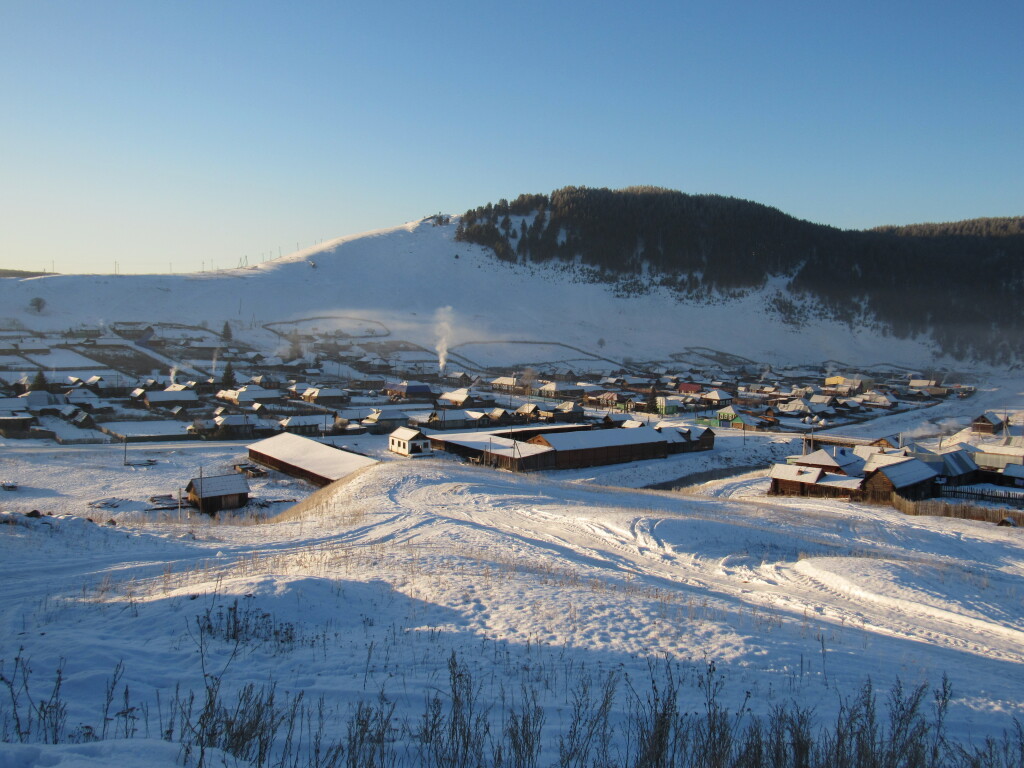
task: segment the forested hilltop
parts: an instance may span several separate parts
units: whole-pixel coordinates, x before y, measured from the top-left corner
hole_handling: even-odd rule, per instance
[[[870,324],[901,338],[930,334],[942,351],[960,360],[977,359],[1003,365],[1024,359],[1024,218],[990,218],[943,224],[924,224],[850,232],[797,219],[771,207],[741,199],[712,195],[692,195],[653,187],[634,187],[618,190],[567,187],[550,193],[524,195],[467,211],[457,227],[456,239],[492,248],[499,259],[521,263],[565,262],[583,265],[592,279],[615,284],[622,290],[640,292],[660,285],[694,301],[762,288],[770,277],[788,277],[787,290],[772,297],[772,307],[790,323],[802,324],[822,315],[856,325]]]

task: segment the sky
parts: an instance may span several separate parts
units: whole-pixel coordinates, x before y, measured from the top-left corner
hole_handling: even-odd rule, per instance
[[[249,265],[330,239],[571,185],[617,188],[644,185],[752,199],[803,219],[845,228],[1024,214],[1024,5],[1017,1],[820,4],[809,2],[526,2],[183,2],[0,0],[0,268],[73,273],[178,273]]]

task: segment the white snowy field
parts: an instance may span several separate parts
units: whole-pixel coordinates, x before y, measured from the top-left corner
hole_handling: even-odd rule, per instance
[[[654,668],[670,662],[684,681],[682,708],[697,709],[702,696],[696,685],[712,661],[724,681],[723,700],[735,709],[749,691],[752,715],[795,702],[824,721],[869,678],[882,694],[895,682],[936,686],[946,674],[955,692],[948,718],[951,736],[977,740],[1009,728],[1022,709],[1019,682],[1024,671],[1024,541],[1019,530],[957,520],[904,516],[890,509],[816,500],[768,499],[758,477],[720,481],[698,496],[608,487],[615,480],[662,480],[712,466],[711,454],[613,467],[591,474],[515,475],[468,466],[446,458],[385,461],[321,492],[277,518],[230,515],[220,521],[143,511],[149,495],[173,494],[192,476],[227,471],[245,452],[240,443],[129,446],[131,460],[156,459],[152,467],[124,466],[122,446],[57,447],[30,442],[3,448],[3,472],[17,475],[23,487],[0,496],[2,509],[51,511],[68,515],[34,520],[7,514],[0,528],[0,658],[9,677],[16,655],[29,660],[31,695],[48,697],[61,659],[68,732],[82,725],[103,728],[104,691],[117,678],[107,736],[158,739],[177,689],[203,691],[204,671],[223,671],[224,691],[274,682],[280,696],[302,692],[309,703],[323,699],[329,727],[340,730],[359,700],[392,702],[396,724],[417,722],[430,695],[445,695],[452,651],[494,711],[532,691],[546,716],[540,765],[554,764],[573,694],[582,676],[622,675],[614,712],[626,713],[631,685],[642,691]],[[71,747],[1,745],[0,765],[88,765]],[[256,497],[304,496],[312,489],[274,474],[253,484]],[[758,448],[729,435],[718,465],[745,448],[771,453],[791,447],[764,439]],[[109,760],[140,751],[131,738],[117,745],[78,748]],[[182,758],[155,742],[151,758],[123,758],[136,765],[169,765]],[[248,628],[236,645],[225,628],[231,616]],[[382,455],[383,438],[364,437],[358,449]],[[394,745],[408,744],[409,732],[395,725]],[[98,499],[115,499],[117,507],[88,507]]]
[[[330,330],[333,326],[357,336],[410,341],[428,350],[445,345],[454,352],[453,365],[513,365],[566,362],[584,370],[605,370],[605,359],[675,359],[720,368],[730,352],[753,364],[808,364],[816,370],[824,360],[841,367],[897,363],[910,367],[958,364],[937,354],[928,340],[898,339],[824,320],[805,327],[788,326],[771,309],[772,298],[786,285],[781,277],[740,298],[692,304],[659,287],[642,296],[617,296],[614,286],[591,282],[577,270],[559,265],[518,265],[501,262],[487,249],[454,241],[458,216],[448,226],[433,226],[429,220],[338,239],[253,267],[182,275],[49,275],[33,279],[0,279],[0,327],[55,332],[74,327],[102,328],[114,322],[181,323],[181,296],[189,296],[190,321],[216,329],[230,320],[235,337],[269,354],[288,354],[278,334],[294,328]]]

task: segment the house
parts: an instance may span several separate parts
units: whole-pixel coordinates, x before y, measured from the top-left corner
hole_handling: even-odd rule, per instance
[[[891,409],[896,407],[900,404],[897,399],[888,394],[872,390],[863,394],[859,398],[863,405],[872,408]]]
[[[189,389],[167,389],[146,391],[140,398],[147,408],[171,408],[179,406],[185,408],[194,407],[199,404],[197,393]]]
[[[533,422],[541,419],[541,409],[539,405],[535,403],[527,403],[516,409],[515,414],[523,420],[527,422]]]
[[[288,433],[282,433],[255,443],[247,447],[250,460],[292,476],[323,486],[344,478],[356,471],[377,464],[377,460],[347,451],[301,436]]]
[[[295,415],[280,419],[278,423],[282,431],[303,435],[319,435],[334,431],[334,417],[328,413],[318,414]]]
[[[373,409],[372,413],[367,417],[362,419],[361,423],[370,434],[386,434],[401,426],[406,426],[409,422],[409,414],[402,411],[383,411],[379,409]]]
[[[407,427],[400,427],[389,435],[389,450],[397,454],[409,457],[420,457],[432,455],[430,440],[420,430]]]
[[[824,468],[786,464],[776,464],[771,467],[769,494],[834,498],[857,498],[860,494],[863,478],[825,472]]]
[[[211,438],[225,440],[243,440],[252,439],[258,431],[266,427],[255,414],[230,414],[224,413],[211,419],[197,419],[185,430],[190,434],[197,434],[205,438]]]
[[[473,395],[468,388],[464,388],[442,393],[438,398],[437,405],[442,408],[455,408],[459,409],[472,408],[476,408],[490,404]]]
[[[406,381],[402,381],[396,384],[386,386],[384,392],[390,397],[396,400],[412,400],[428,402],[433,400],[435,395],[427,384]]]
[[[234,473],[227,475],[200,477],[191,479],[185,489],[188,496],[189,503],[198,508],[200,512],[212,515],[218,511],[243,507],[247,504],[250,491],[246,477],[240,474]]]
[[[714,389],[700,395],[700,399],[705,408],[718,410],[732,404],[733,396],[721,389]]]
[[[490,382],[492,391],[512,393],[518,391],[520,387],[518,378],[513,377],[497,377]]]
[[[694,426],[673,425],[662,422],[655,425],[654,429],[665,437],[668,443],[668,453],[673,454],[710,450],[714,448],[715,433],[709,428]]]
[[[1004,485],[1019,488],[1024,487],[1024,464],[1007,464],[1004,468],[1000,478],[1000,485]]]
[[[30,427],[38,424],[38,418],[25,409],[23,398],[0,398],[0,435],[7,437],[27,437]]]
[[[974,419],[971,423],[970,427],[972,433],[979,434],[995,434],[999,432],[1004,428],[1005,424],[1004,420],[992,411],[986,411]]]
[[[467,373],[462,371],[455,371],[445,374],[444,378],[445,382],[451,385],[459,387],[469,387],[475,379]]]
[[[855,452],[846,448],[833,447],[831,451],[820,449],[809,454],[793,457],[787,462],[792,465],[817,468],[830,473],[848,476],[863,476],[866,460]]]
[[[549,381],[541,386],[537,391],[537,394],[542,397],[562,400],[582,397],[584,393],[583,389],[577,385],[565,382],[557,381]]]
[[[979,481],[980,473],[980,468],[968,451],[961,448],[956,448],[942,452],[934,452],[918,446],[912,446],[909,455],[924,462],[938,474],[937,483],[955,486],[971,484]]]
[[[579,423],[583,421],[585,417],[585,411],[579,404],[573,401],[566,401],[555,406],[551,413],[554,421],[565,423]]]
[[[867,501],[878,503],[889,503],[894,492],[906,499],[917,500],[934,496],[934,482],[938,475],[934,470],[920,460],[908,457],[902,461],[882,466],[866,474],[862,487]]]
[[[323,406],[331,407],[348,403],[350,399],[349,395],[346,391],[336,387],[308,387],[301,395],[301,399],[306,402]]]
[[[426,427],[436,430],[446,430],[463,429],[475,427],[480,414],[473,412],[477,416],[471,416],[469,411],[458,409],[439,409],[435,411],[412,414],[409,418],[408,425],[415,428]]]
[[[279,389],[265,389],[257,385],[247,385],[237,389],[222,390],[217,393],[216,397],[236,405],[250,406],[255,403],[269,403],[278,402],[283,398]]]

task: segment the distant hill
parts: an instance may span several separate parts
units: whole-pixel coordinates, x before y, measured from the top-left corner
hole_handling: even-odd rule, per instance
[[[0,268],[0,278],[25,278],[38,277],[49,273],[27,271],[7,269]]]
[[[789,322],[797,325],[824,318],[855,326],[873,324],[901,339],[929,336],[954,359],[982,359],[1001,365],[1024,358],[1024,218],[989,218],[944,224],[924,224],[859,231],[846,231],[797,219],[768,206],[735,198],[712,195],[694,195],[653,187],[634,187],[618,190],[566,187],[548,195],[532,194],[468,210],[459,223],[456,239],[491,248],[500,260],[522,264],[573,263],[591,267],[593,278],[639,294],[655,287],[668,288],[689,300],[715,300],[762,288],[773,278],[785,278],[785,288],[774,298],[774,309]]]

